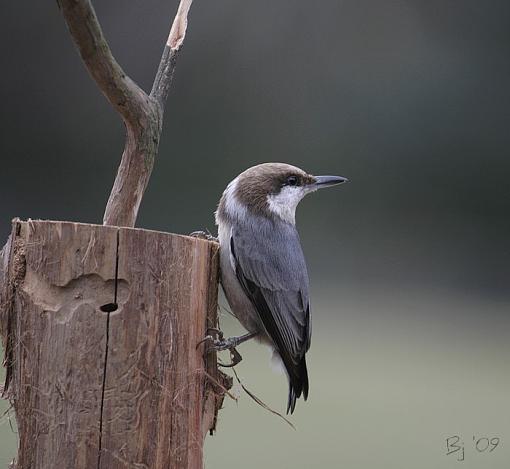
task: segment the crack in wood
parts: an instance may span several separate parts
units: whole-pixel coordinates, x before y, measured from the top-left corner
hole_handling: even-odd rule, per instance
[[[120,230],[117,230],[116,235],[116,248],[115,267],[114,290],[113,302],[100,307],[101,311],[106,312],[107,316],[106,321],[106,337],[104,361],[100,408],[99,427],[99,439],[98,448],[97,469],[100,469],[101,464],[102,444],[103,422],[103,418],[105,393],[107,370],[109,346],[110,326],[110,313],[118,309],[117,299],[118,293],[118,281],[119,259]]]

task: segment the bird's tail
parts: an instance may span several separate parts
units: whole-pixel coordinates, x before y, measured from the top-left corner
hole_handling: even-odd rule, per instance
[[[309,390],[309,384],[305,356],[303,356],[298,366],[293,369],[294,373],[288,374],[289,382],[289,390],[287,410],[287,414],[295,412],[294,411],[297,399],[303,395],[305,402],[307,398]]]

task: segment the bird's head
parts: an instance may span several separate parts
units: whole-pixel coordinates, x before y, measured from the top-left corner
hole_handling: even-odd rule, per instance
[[[221,199],[216,216],[219,221],[221,217],[232,218],[243,218],[249,213],[260,215],[273,219],[277,217],[286,222],[295,224],[295,209],[304,196],[321,188],[329,187],[346,182],[346,178],[338,176],[314,176],[294,166],[282,163],[264,163],[250,168],[243,172],[228,185]]]

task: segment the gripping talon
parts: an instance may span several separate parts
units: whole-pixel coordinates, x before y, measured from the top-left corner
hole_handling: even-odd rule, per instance
[[[203,343],[207,341],[211,341],[211,346],[206,349],[205,353],[208,354],[212,352],[216,352],[228,350],[230,351],[231,359],[232,360],[230,364],[219,363],[219,366],[226,367],[233,367],[242,361],[242,357],[236,349],[237,346],[246,341],[256,336],[258,332],[251,332],[241,336],[236,337],[232,337],[225,339],[222,331],[216,328],[208,328],[207,331],[208,335],[197,344],[197,348]],[[209,334],[209,332],[213,332],[216,334],[217,338]]]
[[[212,332],[214,332],[215,333],[219,340],[223,340],[224,335],[223,333],[220,329],[213,327],[209,327],[206,332],[209,334]]]
[[[189,234],[189,236],[207,240],[210,241],[218,242],[218,238],[213,236],[210,232],[203,231],[199,230],[200,231],[195,231]]]
[[[214,345],[215,346],[222,343],[224,337],[223,333],[220,329],[212,327],[208,328],[207,327],[206,333],[207,335],[201,340],[197,343],[196,347],[198,350],[198,347],[202,344],[207,341],[211,341]],[[207,353],[209,353],[211,349],[207,349]],[[211,334],[211,333],[215,334],[216,338]]]
[[[201,340],[197,343],[196,348],[197,349],[198,349],[200,345],[207,341],[213,341],[214,343],[214,339],[211,335],[207,335]]]
[[[242,361],[242,357],[240,353],[234,348],[229,349],[229,350],[231,354],[231,363],[229,364],[218,363],[219,366],[226,368],[234,367],[235,366]]]

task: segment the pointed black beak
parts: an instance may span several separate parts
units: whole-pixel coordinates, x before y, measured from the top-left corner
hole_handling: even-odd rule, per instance
[[[348,182],[348,179],[344,177],[338,176],[315,176],[316,182],[315,184],[317,188],[324,188],[333,186],[347,182]]]

